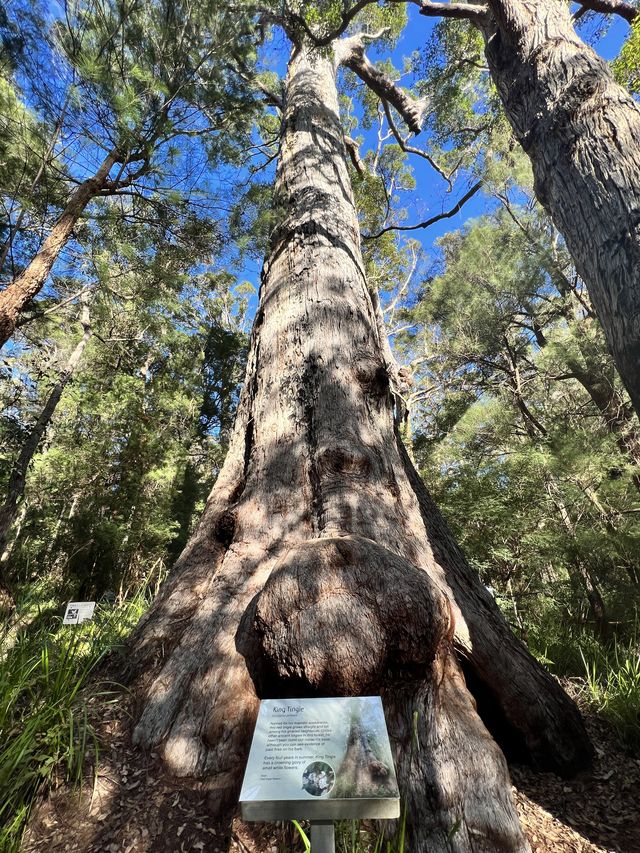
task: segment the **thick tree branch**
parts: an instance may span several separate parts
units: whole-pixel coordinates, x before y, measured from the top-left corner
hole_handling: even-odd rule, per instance
[[[359,152],[359,147],[356,141],[351,137],[345,134],[344,141],[351,160],[354,167],[361,177],[366,174],[366,168]]]
[[[364,42],[366,38],[372,39],[377,36],[358,35],[340,40],[334,49],[337,66],[341,64],[349,68],[381,99],[393,105],[414,134],[418,134],[421,129],[426,103],[423,99],[417,100],[406,93],[369,61],[364,52]]]
[[[483,181],[478,181],[457,203],[455,206],[448,211],[437,215],[423,222],[414,225],[406,226],[397,226],[391,225],[384,228],[377,233],[372,235],[362,235],[363,239],[376,239],[389,231],[412,231],[429,227],[439,221],[452,217],[460,211],[466,202],[472,198],[483,186]]]
[[[290,10],[286,11],[284,16],[287,20],[288,27],[279,18],[278,22],[284,26],[288,34],[292,38],[291,23],[300,27],[315,46],[320,47],[328,46],[345,32],[351,22],[364,8],[377,2],[377,0],[358,0],[349,10],[343,13],[340,25],[332,32],[321,35],[314,33],[303,16]],[[274,15],[267,15],[269,19],[274,20]],[[391,2],[398,2],[398,0],[391,0]],[[401,0],[402,3],[408,0]]]
[[[623,0],[578,0],[581,9],[576,14],[575,19],[579,18],[588,11],[594,11],[606,14],[615,14],[622,17],[631,24],[640,16],[640,11],[632,4]]]
[[[488,13],[488,8],[483,5],[478,5],[453,2],[454,3],[434,2],[430,0],[423,0],[419,4],[420,10],[420,14],[432,17],[445,17],[470,20],[477,25],[481,25],[485,20]]]

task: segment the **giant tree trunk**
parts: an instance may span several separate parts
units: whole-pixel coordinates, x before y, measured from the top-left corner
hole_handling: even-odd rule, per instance
[[[113,151],[108,154],[95,174],[78,185],[72,194],[62,214],[53,227],[42,246],[26,268],[0,292],[0,349],[15,332],[20,314],[43,287],[55,262],[70,238],[78,220],[89,203],[100,191],[107,181],[111,169],[117,161],[117,153]]]
[[[524,851],[528,848],[518,825],[504,757],[479,717],[454,650],[454,643],[488,718],[534,764],[568,772],[588,762],[591,750],[577,711],[560,688],[513,637],[493,601],[456,546],[395,432],[389,368],[361,260],[358,224],[346,164],[332,59],[325,50],[295,48],[289,66],[276,194],[281,215],[264,268],[243,393],[228,455],[199,525],[164,588],[131,640],[131,667],[144,699],[133,742],[158,751],[174,774],[208,780],[221,811],[231,806],[239,789],[259,697],[382,693],[411,825],[410,850],[421,851]],[[411,751],[414,710],[417,714],[420,751]]]
[[[635,409],[640,416],[640,108],[626,90],[616,83],[606,63],[578,38],[572,25],[569,4],[560,0],[488,0],[492,14],[484,27],[487,60],[508,118],[516,136],[530,158],[534,174],[536,195],[563,235],[603,327],[608,344]]]

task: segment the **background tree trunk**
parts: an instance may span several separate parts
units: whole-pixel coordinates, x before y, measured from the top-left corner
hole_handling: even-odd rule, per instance
[[[0,559],[0,586],[7,592],[9,588],[4,574],[10,552],[6,545],[12,527],[16,519],[24,493],[28,469],[57,407],[65,387],[71,379],[80,361],[91,335],[90,315],[87,294],[85,294],[80,318],[83,329],[83,335],[69,357],[58,379],[53,387],[39,416],[26,438],[10,475],[6,501],[0,509]]]
[[[568,4],[559,0],[488,0],[493,14],[484,31],[490,70],[514,133],[530,158],[533,168],[536,195],[563,235],[602,324],[608,344],[636,411],[640,416],[640,109],[629,93],[615,82],[606,62],[580,40],[574,30]]]
[[[26,268],[0,292],[0,348],[4,345],[14,332],[21,312],[43,287],[55,262],[70,238],[79,218],[89,203],[105,185],[111,169],[117,160],[117,153],[113,150],[106,157],[95,175],[81,183],[73,192],[62,214],[45,240],[42,246]]]
[[[235,804],[260,697],[382,693],[411,825],[409,847],[414,853],[527,851],[517,819],[504,758],[478,715],[454,651],[454,642],[493,722],[537,764],[568,772],[589,761],[590,747],[576,708],[512,635],[488,592],[466,563],[419,478],[395,430],[390,366],[363,270],[358,225],[346,163],[332,58],[325,50],[296,47],[289,65],[276,193],[281,219],[265,262],[244,387],[227,458],[200,523],[165,586],[131,640],[131,668],[144,698],[133,742],[159,751],[173,774],[207,779],[220,813]],[[413,751],[414,713],[421,747]]]

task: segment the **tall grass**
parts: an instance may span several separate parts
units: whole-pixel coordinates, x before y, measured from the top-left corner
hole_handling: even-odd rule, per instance
[[[612,725],[622,743],[632,750],[640,751],[640,612],[636,611],[623,626],[624,630],[607,642],[603,641],[586,628],[562,623],[558,620],[546,625],[542,619],[537,630],[531,632],[528,638],[530,651],[557,676],[567,676],[583,688],[583,694],[596,712]]]
[[[82,691],[105,655],[117,647],[148,606],[149,590],[145,586],[129,599],[117,604],[98,605],[93,621],[80,625],[62,626],[60,616],[45,618],[45,614],[31,612],[29,601],[18,614],[17,627],[3,632],[0,648],[0,853],[17,853],[33,805],[40,793],[63,782],[77,785],[81,782],[85,760],[90,756],[96,765],[99,747],[96,736],[88,720],[87,700]],[[114,686],[103,683],[94,686],[90,694],[106,701]]]
[[[600,648],[596,654],[589,655],[582,653],[588,697],[600,715],[611,723],[624,743],[633,750],[640,751],[640,635],[625,644],[615,642],[610,649]]]

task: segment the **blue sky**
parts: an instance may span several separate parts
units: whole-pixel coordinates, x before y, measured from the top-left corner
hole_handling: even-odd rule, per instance
[[[452,191],[448,192],[446,184],[422,158],[411,155],[409,159],[416,182],[416,190],[402,195],[402,203],[410,206],[406,224],[419,222],[452,208],[473,182],[468,175],[461,174]],[[437,253],[434,244],[438,237],[462,227],[467,220],[477,217],[497,206],[496,200],[480,193],[467,203],[459,213],[428,228],[410,232],[406,236],[420,241],[425,255],[416,272],[414,286],[425,275]],[[587,16],[581,29],[581,36],[592,45],[603,58],[610,60],[616,57],[629,31],[629,26],[620,16],[606,18],[599,16]],[[396,67],[402,68],[403,58],[421,50],[429,39],[438,19],[422,17],[414,5],[408,4],[408,22],[391,57]],[[269,66],[281,75],[285,74],[289,43],[280,32],[276,34],[269,48]],[[258,287],[261,261],[245,258],[240,276]],[[363,151],[374,144],[375,132],[358,130],[357,134],[364,137]],[[368,51],[371,59],[384,59],[389,53],[385,47],[377,53],[373,45]],[[428,147],[424,132],[411,142],[418,147]],[[251,300],[254,308],[256,300]]]
[[[412,156],[410,160],[417,186],[415,190],[403,196],[402,203],[409,206],[407,224],[417,222],[451,208],[470,186],[468,176],[462,175],[451,192],[446,192],[446,186],[440,177],[420,158]],[[460,213],[425,230],[411,232],[408,236],[421,241],[425,254],[425,261],[416,274],[417,279],[423,274],[434,255],[433,242],[443,234],[461,227],[467,219],[478,216],[496,204],[480,193],[470,201]],[[416,7],[410,4],[408,8],[409,22],[401,36],[392,58],[397,67],[402,67],[402,58],[421,50],[436,24],[436,19],[420,16]],[[628,25],[621,18],[613,16],[603,37],[591,43],[606,60],[616,55],[628,32]],[[239,182],[248,178],[248,170],[226,170],[210,177],[201,187],[206,194],[208,187],[221,193],[223,198],[230,199],[231,191]],[[289,48],[287,40],[281,34],[277,34],[269,47],[270,61],[274,70],[284,74]],[[241,280],[246,279],[257,287],[261,264],[259,259],[244,258],[238,273]],[[60,0],[47,0],[50,14],[55,18],[61,14]],[[259,177],[265,181],[273,178],[274,164]],[[79,152],[73,147],[71,160],[77,175],[79,162],[76,158]],[[364,131],[364,148],[371,145],[374,133]],[[591,40],[595,26],[587,24],[583,35]],[[414,140],[416,145],[425,146],[427,141],[424,132]],[[373,59],[384,57],[386,51],[376,52],[373,46],[369,51]],[[62,257],[55,270],[59,274],[65,262]],[[595,20],[601,24],[604,18],[598,16]],[[93,163],[87,163],[87,170],[92,170]],[[222,258],[222,264],[228,262],[229,258]]]

